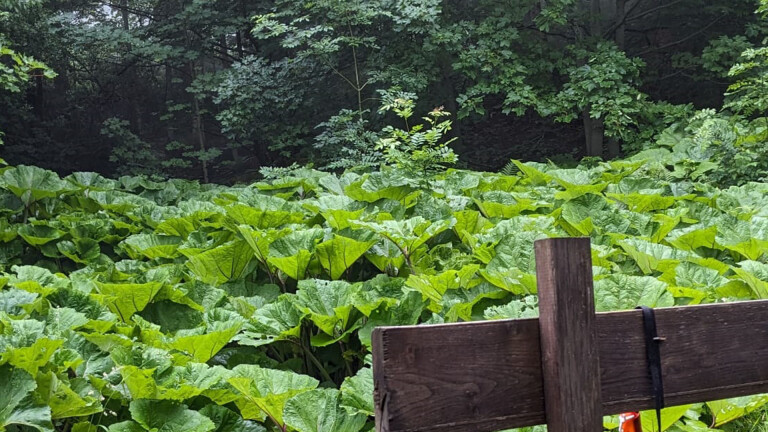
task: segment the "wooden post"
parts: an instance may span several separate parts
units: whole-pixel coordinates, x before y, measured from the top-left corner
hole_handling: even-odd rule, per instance
[[[589,238],[559,238],[539,240],[535,244],[536,267],[540,312],[539,325],[546,415],[549,432],[602,432],[602,406],[599,355],[593,293],[590,242]]]

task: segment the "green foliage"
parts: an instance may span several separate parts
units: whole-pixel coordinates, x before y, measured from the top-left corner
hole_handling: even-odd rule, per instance
[[[387,164],[395,166],[403,171],[408,175],[417,178],[426,178],[457,162],[458,158],[449,145],[456,138],[446,139],[446,135],[451,127],[451,121],[441,119],[451,115],[441,107],[435,109],[422,118],[425,123],[410,126],[409,121],[414,113],[416,96],[411,93],[401,91],[396,89],[386,91],[381,91],[382,99],[381,112],[393,112],[405,122],[405,128],[401,129],[390,126],[386,127],[382,133],[385,137],[380,140],[376,148],[381,151]]]
[[[396,86],[417,93],[416,118],[440,105],[457,115],[450,137],[459,137],[455,150],[488,165],[483,149],[498,152],[503,145],[505,157],[552,157],[578,146],[579,124],[551,125],[555,121],[595,120],[595,130],[614,157],[621,143],[630,151],[637,150],[676,118],[678,109],[663,100],[703,107],[719,103],[723,73],[732,65],[736,54],[759,44],[767,29],[753,13],[754,1],[677,2],[656,10],[652,0],[629,2],[625,16],[608,6],[592,17],[586,1],[454,2],[439,0],[412,2],[361,0],[353,2],[279,0],[242,2],[144,0],[51,2],[7,0],[0,5],[3,49],[20,50],[61,72],[55,82],[38,79],[43,68],[22,72],[10,55],[2,55],[5,79],[26,92],[24,97],[4,91],[0,119],[12,144],[2,152],[15,164],[34,164],[68,171],[101,169],[106,174],[126,174],[126,167],[145,167],[133,172],[225,182],[252,180],[262,166],[312,163],[322,168],[367,170],[379,164],[375,145],[386,120],[377,114],[379,90]],[[130,123],[101,136],[98,129],[115,117]],[[603,157],[599,143],[592,143],[590,153]],[[522,118],[499,121],[499,114],[514,114]],[[520,128],[522,134],[509,134],[508,127]],[[110,156],[118,162],[103,164]]]
[[[207,91],[207,87],[211,87],[212,100],[219,108],[216,118],[221,124],[222,132],[227,135],[229,148],[237,150],[262,146],[288,156],[302,147],[302,135],[307,133],[299,125],[293,124],[289,125],[284,121],[286,117],[301,118],[298,111],[301,102],[306,96],[311,79],[305,67],[298,63],[288,61],[270,62],[263,58],[247,57],[234,64],[217,78],[218,82],[203,86],[202,91]]]
[[[720,116],[703,114],[676,145],[668,131],[659,148],[647,150],[630,161],[596,162],[573,168],[515,161],[508,175],[455,170],[411,177],[396,169],[338,175],[297,167],[266,172],[271,179],[248,185],[228,187],[173,180],[157,183],[138,176],[109,180],[89,172],[61,178],[48,170],[24,166],[5,168],[0,179],[0,198],[5,202],[0,219],[0,375],[9,390],[0,395],[0,425],[12,431],[19,422],[32,430],[187,431],[368,431],[373,413],[370,333],[375,326],[533,317],[538,315],[533,241],[552,236],[588,236],[592,239],[596,306],[600,310],[630,309],[636,305],[671,306],[768,297],[768,186],[753,182],[720,190],[710,182],[712,173],[702,155],[720,156],[703,145],[731,138]],[[703,422],[727,430],[763,412],[765,397],[755,396],[665,410],[663,421],[668,427],[693,427]],[[406,114],[410,106],[397,100],[396,110]],[[675,157],[700,157],[693,165]],[[416,187],[426,179],[431,188]]]
[[[162,177],[161,164],[161,159],[159,154],[152,149],[151,145],[143,141],[130,130],[128,121],[116,118],[112,118],[105,121],[101,130],[101,134],[113,140],[113,145],[109,160],[118,166],[116,172],[120,175],[146,175],[152,177]]]
[[[739,62],[730,69],[728,76],[736,78],[736,82],[730,85],[726,94],[730,98],[724,106],[744,115],[757,115],[764,116],[768,115],[768,60],[768,45],[759,48],[749,49],[743,52]]]
[[[685,126],[678,125],[665,131],[651,148],[637,155],[636,158],[643,158],[655,153],[656,163],[673,168],[669,174],[672,178],[683,179],[690,181],[705,181],[724,186],[741,185],[751,181],[764,181],[768,175],[768,117],[758,117],[752,120],[716,113],[712,110],[704,110],[693,116]]]
[[[755,47],[730,71],[735,80],[725,106],[740,116],[703,112],[691,117],[690,107],[653,101],[639,89],[660,64],[650,56],[649,67],[602,34],[619,33],[608,17],[586,17],[580,1],[466,2],[294,1],[260,2],[131,2],[106,8],[100,3],[39,3],[13,26],[14,35],[40,36],[42,43],[29,44],[64,68],[61,93],[45,101],[72,107],[43,125],[50,130],[79,117],[95,119],[120,178],[115,181],[90,172],[60,177],[51,171],[24,165],[0,168],[0,380],[8,390],[0,394],[0,429],[45,431],[354,432],[372,429],[371,332],[376,326],[537,317],[534,242],[545,237],[588,236],[592,239],[596,306],[606,310],[768,298],[768,186],[768,153],[764,79],[766,53]],[[500,174],[456,170],[450,114],[439,107],[414,124],[414,116],[443,101],[460,116],[534,113],[568,123],[578,118],[600,120],[608,136],[622,140],[626,149],[646,148],[630,160],[607,162],[596,156],[571,167],[514,161]],[[663,425],[680,430],[744,430],[749,416],[765,416],[764,395],[665,409]],[[745,36],[722,37],[708,43],[702,55],[678,56],[679,65],[714,76],[728,71],[735,51],[742,52],[762,33],[756,24]],[[43,66],[10,50],[5,42],[0,43],[0,89],[19,91]],[[201,166],[223,174],[261,171],[263,181],[228,187],[178,180],[152,181]],[[685,11],[686,23],[700,23],[707,14],[672,2],[661,11]],[[336,174],[299,166],[264,168],[283,161],[311,160]],[[583,34],[597,18],[609,27]],[[712,5],[718,16],[739,8]],[[27,114],[39,123],[46,114]],[[72,136],[99,135],[96,129]]]
[[[14,0],[4,0],[0,5],[0,91],[4,92],[17,93],[21,92],[26,87],[29,82],[31,77],[40,76],[50,79],[56,78],[56,73],[44,63],[22,53],[15,51],[11,46],[12,44],[4,33],[2,28],[5,21],[10,20],[12,15],[9,11],[17,12],[24,7],[26,2]],[[3,145],[3,132],[0,130],[0,145]],[[0,165],[5,165],[4,159],[0,159]]]
[[[381,135],[371,131],[368,126],[369,122],[365,117],[368,112],[358,112],[344,109],[337,115],[333,116],[327,121],[316,126],[323,131],[315,139],[314,148],[318,149],[322,158],[329,161],[324,168],[331,169],[368,169],[379,166],[381,162],[381,154],[375,149]]]
[[[43,63],[15,51],[10,46],[3,36],[0,32],[0,89],[5,91],[16,92],[20,92],[29,80],[30,76],[38,74],[50,79],[54,78],[57,75]]]
[[[559,121],[570,122],[582,111],[587,110],[592,118],[604,119],[607,136],[625,138],[622,136],[639,112],[645,97],[637,88],[643,62],[638,59],[629,58],[612,43],[601,42],[593,49],[573,48],[574,63],[566,69],[568,80],[563,87],[554,97],[554,108],[541,107],[539,111],[546,112],[552,109]]]

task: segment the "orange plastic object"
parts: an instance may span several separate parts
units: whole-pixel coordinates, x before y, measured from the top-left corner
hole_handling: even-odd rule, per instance
[[[640,412],[627,412],[619,415],[619,427],[618,432],[642,432],[642,429],[640,417]]]

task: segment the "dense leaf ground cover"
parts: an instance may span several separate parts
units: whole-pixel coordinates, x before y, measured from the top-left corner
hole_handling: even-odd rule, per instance
[[[517,164],[515,176],[452,170],[430,178],[410,179],[389,168],[368,174],[333,174],[304,169],[285,173],[278,179],[230,188],[175,180],[159,183],[132,176],[111,180],[90,172],[63,177],[32,166],[5,167],[0,179],[0,431],[202,432],[314,431],[355,432],[373,428],[369,337],[374,326],[524,317],[537,315],[533,246],[535,239],[556,236],[591,236],[597,308],[602,311],[632,308],[637,305],[670,306],[768,297],[768,184],[754,183],[723,189],[678,178],[662,163],[627,160],[571,169],[535,163]],[[700,431],[711,427],[735,430],[729,422],[761,408],[768,398],[757,396],[665,409],[664,423],[677,431]],[[606,418],[606,427],[616,427],[612,418]]]

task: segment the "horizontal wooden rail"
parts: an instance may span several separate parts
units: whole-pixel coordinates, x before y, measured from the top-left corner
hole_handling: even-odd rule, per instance
[[[466,432],[489,431],[546,423],[540,344],[539,323],[537,319],[528,319],[421,326],[377,328],[373,333],[374,375],[378,430],[395,432],[440,431]],[[658,309],[656,315],[659,336],[666,338],[662,345],[662,365],[666,405],[670,406],[768,392],[768,301],[746,302]],[[596,319],[603,415],[653,408],[651,380],[648,372],[641,312],[633,310],[597,314]]]

